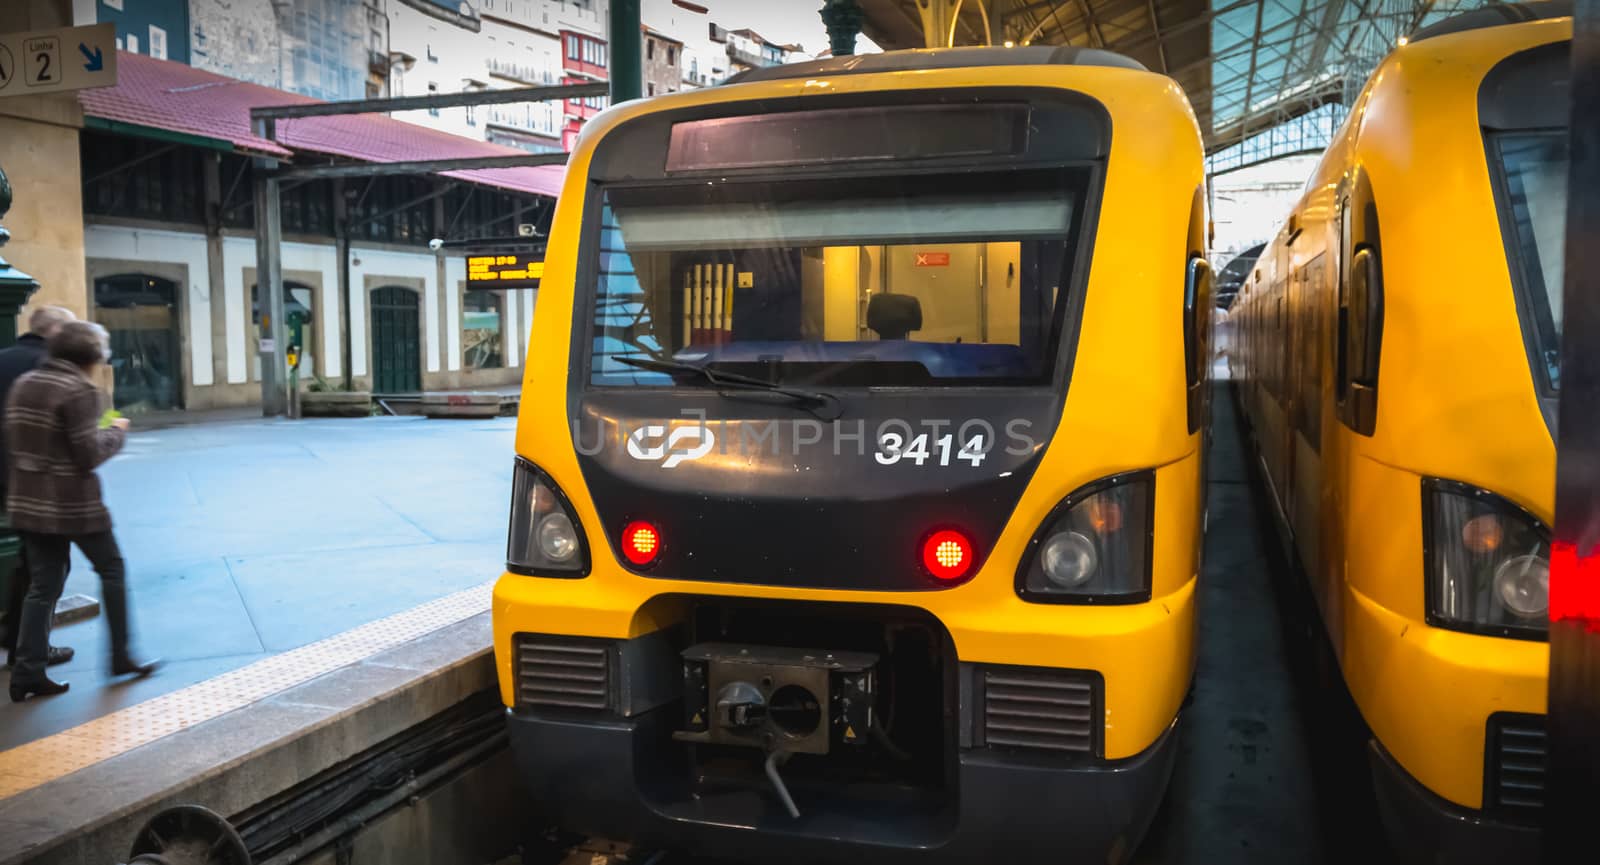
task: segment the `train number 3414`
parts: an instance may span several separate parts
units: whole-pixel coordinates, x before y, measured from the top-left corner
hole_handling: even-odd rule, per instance
[[[885,432],[878,439],[878,449],[874,456],[880,465],[893,465],[904,460],[920,466],[936,458],[938,466],[950,466],[956,436],[947,434],[930,439],[927,433],[916,435],[907,444],[905,436],[895,432]],[[971,436],[954,454],[955,460],[964,460],[974,467],[980,466],[989,451],[984,434]]]

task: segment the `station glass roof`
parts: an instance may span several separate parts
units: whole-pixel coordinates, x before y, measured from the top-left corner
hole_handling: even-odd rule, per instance
[[[1368,75],[1401,38],[1439,20],[1486,5],[1486,0],[960,0],[954,44],[983,44],[986,31],[992,44],[1064,44],[1105,48],[1132,56],[1150,69],[1172,75],[1188,92],[1201,124],[1213,170],[1220,171],[1296,152],[1313,152],[1324,147]],[[925,47],[918,7],[924,3],[957,5],[956,0],[856,0],[866,14],[865,32],[884,48]]]

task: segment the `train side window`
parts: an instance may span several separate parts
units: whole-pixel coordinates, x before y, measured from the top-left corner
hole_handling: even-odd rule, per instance
[[[1183,329],[1185,349],[1187,401],[1187,429],[1192,434],[1204,425],[1209,414],[1210,372],[1213,351],[1212,317],[1215,309],[1214,294],[1214,274],[1204,255],[1205,241],[1205,201],[1204,186],[1195,189],[1192,201],[1188,232],[1188,261],[1184,288]]]
[[[1341,283],[1339,290],[1336,392],[1340,421],[1355,433],[1371,436],[1375,429],[1384,309],[1381,242],[1379,237],[1377,212],[1369,180],[1363,172],[1353,178],[1351,193],[1341,208]]]

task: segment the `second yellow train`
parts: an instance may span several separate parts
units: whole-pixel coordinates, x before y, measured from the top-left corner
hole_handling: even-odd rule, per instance
[[[1554,494],[1555,426],[1566,195],[1570,3],[1491,7],[1425,28],[1392,53],[1371,78],[1282,229],[1263,252],[1230,311],[1232,370],[1281,526],[1312,591],[1345,682],[1371,734],[1371,763],[1380,809],[1397,846],[1438,862],[1536,862],[1544,773],[1549,547]]]

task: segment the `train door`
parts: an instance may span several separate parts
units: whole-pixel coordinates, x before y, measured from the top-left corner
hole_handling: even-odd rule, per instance
[[[1324,259],[1321,253],[1297,271],[1291,283],[1294,326],[1291,350],[1293,356],[1291,386],[1295,408],[1288,434],[1291,466],[1293,471],[1292,492],[1286,504],[1294,530],[1298,552],[1319,598],[1326,597],[1326,587],[1318,566],[1320,547],[1321,452],[1322,385],[1323,301],[1325,292]]]

